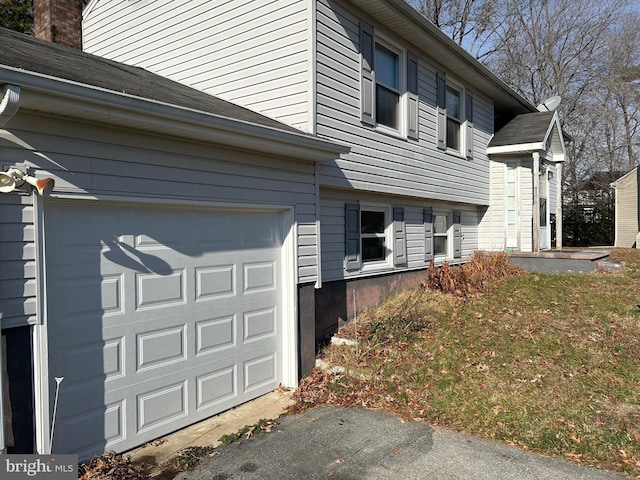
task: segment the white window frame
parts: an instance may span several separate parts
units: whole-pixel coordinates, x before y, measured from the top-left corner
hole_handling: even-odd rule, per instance
[[[373,107],[375,111],[375,128],[380,131],[405,138],[407,133],[406,130],[407,127],[405,118],[407,106],[406,105],[408,97],[406,75],[407,55],[407,51],[398,45],[389,41],[376,33],[374,37],[374,50],[373,54],[375,58],[378,45],[396,54],[398,58],[398,91],[394,90],[380,81],[380,85],[398,94],[398,129],[382,124],[378,121],[377,108],[378,103],[377,92],[378,82],[377,75],[378,67],[375,61],[373,70],[374,86],[374,96]]]
[[[442,211],[437,211],[433,210],[433,220],[432,224],[433,232],[433,255],[435,260],[438,261],[448,260],[453,258],[453,216],[452,212]],[[447,224],[446,233],[436,233],[436,218],[439,216],[445,216]],[[446,237],[446,254],[436,253],[436,237]]]
[[[393,227],[391,207],[389,205],[373,204],[360,204],[360,222],[362,225],[362,216],[365,211],[384,212],[384,231],[380,234],[363,234],[361,225],[360,230],[361,271],[364,272],[392,268],[393,252],[392,253],[393,241]],[[363,238],[373,238],[375,237],[384,239],[385,254],[384,259],[378,260],[365,260],[364,255],[364,249],[362,243]]]
[[[467,118],[465,109],[466,107],[466,94],[465,89],[456,82],[446,78],[445,105],[446,114],[445,131],[445,139],[446,151],[458,155],[463,156],[465,152],[466,139],[465,134]],[[453,117],[446,106],[447,90],[453,90],[458,93],[459,105],[459,118]],[[450,147],[448,143],[449,133],[449,118],[459,123],[458,136],[458,142],[459,148],[457,149]]]

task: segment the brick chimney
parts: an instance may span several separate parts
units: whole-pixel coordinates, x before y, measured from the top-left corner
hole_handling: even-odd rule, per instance
[[[82,50],[82,40],[81,25],[83,0],[33,0],[34,27],[34,37],[56,43],[79,50]]]

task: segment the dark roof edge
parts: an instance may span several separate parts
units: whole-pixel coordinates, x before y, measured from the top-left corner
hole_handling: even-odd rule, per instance
[[[433,37],[444,45],[450,52],[487,79],[497,88],[513,98],[524,107],[532,112],[537,111],[536,107],[530,102],[516,92],[505,82],[498,77],[468,52],[421,14],[404,0],[381,0],[386,2],[389,6],[399,11],[399,13],[408,17],[420,27],[425,30]]]
[[[87,84],[0,64],[0,84],[13,84],[22,89],[36,93],[39,99],[46,101],[46,97],[52,97],[49,105],[42,104],[40,110],[52,113],[60,106],[60,98],[73,102],[87,104],[87,110],[93,110],[104,123],[119,125],[117,120],[127,116],[127,112],[136,117],[141,129],[153,131],[151,127],[154,122],[144,121],[141,116],[155,117],[159,120],[174,124],[177,132],[181,130],[184,136],[188,136],[189,125],[208,128],[213,141],[242,148],[252,148],[285,154],[289,150],[296,155],[301,155],[305,149],[309,150],[305,157],[318,161],[336,158],[339,154],[348,152],[350,148],[300,131],[299,133],[181,106],[119,92]],[[111,111],[101,116],[100,111],[105,108]],[[178,128],[177,123],[183,124],[183,128]],[[114,109],[121,111],[118,116]]]

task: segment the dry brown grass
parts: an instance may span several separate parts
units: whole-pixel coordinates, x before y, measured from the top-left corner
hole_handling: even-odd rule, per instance
[[[623,274],[542,275],[516,273],[492,284],[483,294],[464,295],[444,294],[421,286],[397,296],[382,305],[359,314],[356,327],[349,324],[352,339],[357,332],[358,348],[331,345],[321,354],[326,363],[347,367],[344,375],[316,372],[302,383],[298,395],[298,409],[321,403],[363,406],[387,410],[402,416],[505,442],[542,453],[592,465],[640,478],[640,308],[640,276],[634,268],[640,259],[636,251],[615,250],[612,258],[625,260],[631,268]],[[475,266],[480,273],[492,269]]]

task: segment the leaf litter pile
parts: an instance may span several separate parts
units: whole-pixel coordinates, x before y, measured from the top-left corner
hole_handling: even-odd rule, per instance
[[[79,480],[171,480],[181,472],[193,470],[200,463],[201,459],[217,455],[216,447],[212,445],[205,446],[191,446],[180,451],[163,466],[163,471],[156,476],[151,476],[147,471],[155,465],[138,464],[132,461],[130,457],[110,451],[104,453],[87,464],[79,464]],[[261,419],[253,425],[247,425],[235,433],[223,435],[219,440],[220,444],[227,445],[234,443],[238,444],[253,437],[262,432],[271,432],[278,424],[277,420]]]
[[[431,267],[422,285],[389,299],[378,307],[360,313],[337,334],[355,341],[355,345],[328,345],[319,356],[329,367],[340,367],[341,373],[316,369],[299,384],[293,412],[323,404],[381,409],[405,418],[497,440],[526,449],[640,478],[640,298],[640,276],[636,267],[617,274],[605,273],[550,275],[526,273],[510,265],[504,255],[475,255],[465,267]],[[629,265],[640,265],[640,251],[617,249],[612,252],[612,259],[623,259]]]

